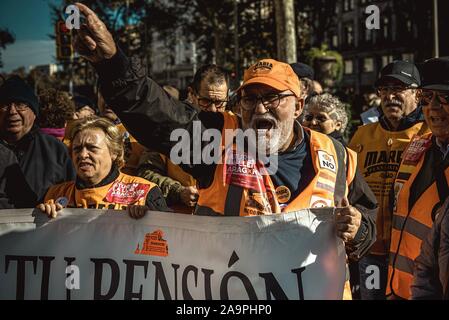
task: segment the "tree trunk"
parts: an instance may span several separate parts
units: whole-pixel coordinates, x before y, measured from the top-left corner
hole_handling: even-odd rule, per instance
[[[296,46],[295,25],[294,0],[275,0],[276,27],[277,39],[277,55],[278,60],[290,63],[296,62],[297,58]]]

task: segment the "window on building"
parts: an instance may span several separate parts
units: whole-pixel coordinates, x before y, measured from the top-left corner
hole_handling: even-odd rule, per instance
[[[388,39],[389,37],[389,35],[390,21],[388,17],[384,17],[383,22],[384,22],[383,25],[383,33],[384,39]]]
[[[352,46],[354,43],[354,37],[353,28],[352,24],[349,24],[345,26],[345,32],[346,44],[350,46]]]
[[[411,20],[407,20],[406,23],[406,28],[407,32],[411,33],[412,31],[413,25]]]
[[[403,53],[402,56],[402,60],[408,61],[410,62],[414,62],[414,54],[412,53]]]
[[[363,72],[369,73],[374,71],[374,59],[372,58],[364,58],[363,61]]]
[[[351,74],[353,74],[353,61],[351,60],[345,60],[344,63],[344,73],[348,75]]]
[[[385,55],[383,56],[382,57],[382,67],[384,67],[388,64],[392,62],[393,62],[393,56],[391,55]]]
[[[365,38],[365,42],[372,42],[373,36],[372,32],[374,31],[367,28],[363,29],[366,31],[364,32]]]
[[[337,35],[333,35],[332,38],[332,44],[334,48],[337,48],[339,45],[338,37]]]
[[[355,0],[350,0],[349,4],[350,10],[353,10],[355,7]]]
[[[349,7],[350,3],[349,5],[350,0],[344,0],[343,4],[343,8],[344,12],[349,11]]]

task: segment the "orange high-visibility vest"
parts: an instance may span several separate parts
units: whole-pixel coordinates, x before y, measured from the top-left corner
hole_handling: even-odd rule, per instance
[[[66,182],[53,186],[47,191],[44,202],[53,202],[60,198],[66,198],[67,202],[67,207],[72,208],[112,209],[115,210],[125,210],[128,205],[145,205],[148,192],[157,185],[142,178],[128,175],[120,173],[116,180],[104,186],[95,188],[88,188],[80,190],[77,189],[74,181]]]
[[[413,136],[425,134],[430,132],[428,126],[423,122],[418,122],[408,129],[400,131],[390,131],[383,128],[380,123],[375,123],[369,124],[359,127],[350,142],[349,147],[358,153],[358,167],[365,180],[375,195],[379,205],[376,221],[376,243],[370,248],[370,253],[380,255],[387,255],[390,247],[391,225],[392,213],[390,207],[390,193],[401,162],[403,152],[409,143]]]
[[[414,137],[404,153],[402,162],[394,184],[395,202],[393,212],[392,228],[389,263],[387,294],[393,294],[407,300],[411,297],[411,286],[413,278],[414,262],[415,258],[419,255],[422,241],[426,238],[433,224],[433,214],[444,199],[440,199],[436,181],[433,181],[418,197],[414,204],[410,204],[411,187],[421,182],[416,180],[421,171],[432,169],[435,164],[425,160],[427,155],[431,152],[432,138],[432,134],[428,134],[421,137]],[[449,166],[442,171],[436,174],[444,175],[446,181],[449,181]]]
[[[355,175],[356,169],[356,153],[343,147],[340,143],[334,141],[326,135],[304,128],[310,134],[310,145],[313,167],[316,174],[306,189],[294,199],[289,199],[290,190],[283,186],[274,187],[269,175],[263,175],[264,185],[261,189],[255,191],[248,187],[236,186],[225,179],[231,168],[226,167],[226,160],[216,166],[213,183],[207,188],[199,190],[199,198],[195,214],[204,215],[230,215],[237,216],[260,215],[285,212],[293,212],[304,208],[323,207],[332,207],[348,194],[348,187]],[[222,149],[233,150],[224,146],[225,129],[238,129],[237,117],[224,113],[224,128],[222,134]],[[244,167],[237,170],[244,170],[243,174],[251,175],[252,167]],[[336,199],[337,195],[336,189],[344,186],[344,191],[339,195],[340,199]],[[346,166],[348,169],[346,175]]]

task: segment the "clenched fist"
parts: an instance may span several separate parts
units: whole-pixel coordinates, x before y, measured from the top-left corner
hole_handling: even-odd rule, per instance
[[[188,187],[182,187],[181,191],[180,192],[180,198],[182,202],[186,205],[190,207],[194,207],[196,205],[198,198],[198,191],[196,187],[192,186]]]
[[[355,237],[360,226],[361,222],[361,213],[355,207],[351,206],[345,197],[342,201],[342,207],[335,209],[335,217],[337,229],[337,235],[346,243],[352,241]]]
[[[90,8],[80,3],[75,4],[79,9],[80,11],[86,18],[87,23],[82,24],[75,38],[74,47],[82,57],[93,63],[97,63],[104,60],[112,58],[117,53],[117,48],[111,33],[107,30],[106,26]]]

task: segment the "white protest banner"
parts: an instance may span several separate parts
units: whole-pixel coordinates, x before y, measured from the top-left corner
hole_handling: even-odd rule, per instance
[[[289,299],[341,299],[345,280],[345,252],[343,242],[336,237],[332,208],[321,208],[278,215],[250,217],[213,217],[195,216],[172,213],[148,212],[141,220],[133,220],[123,211],[64,209],[58,218],[50,220],[42,213],[29,209],[0,211],[0,299],[183,299],[210,299],[219,300],[250,299],[254,300]]]

